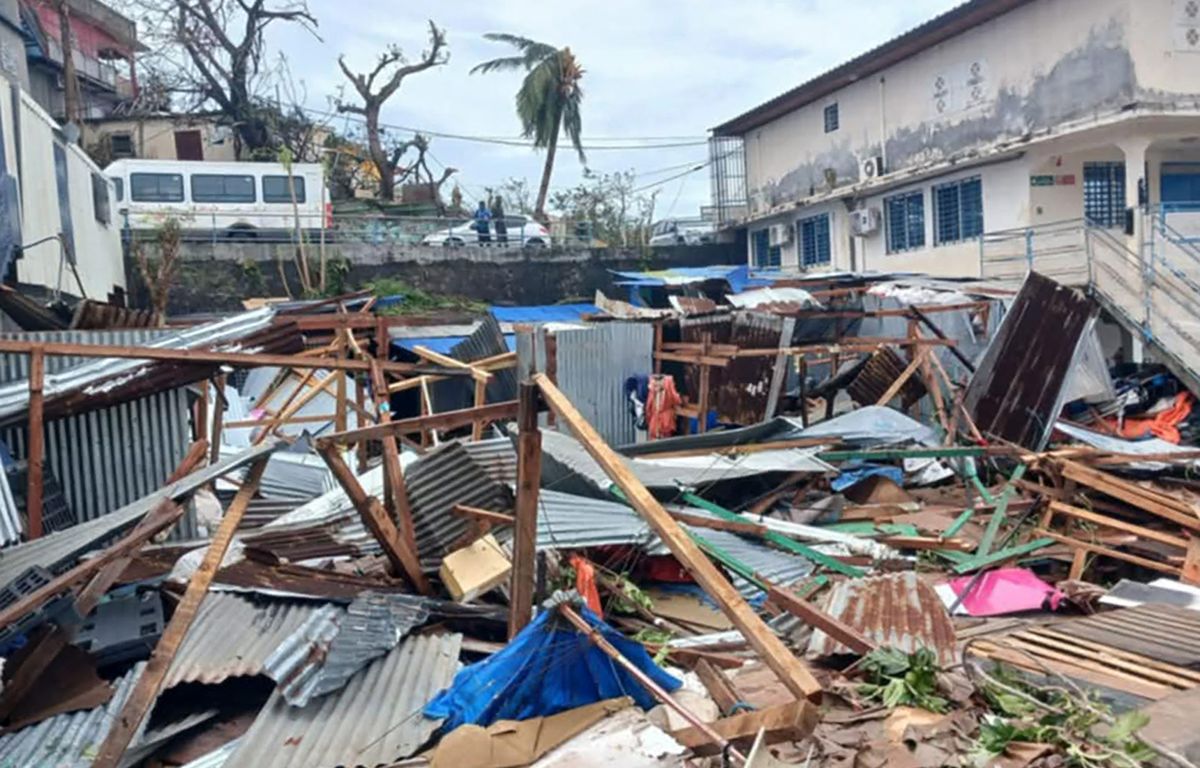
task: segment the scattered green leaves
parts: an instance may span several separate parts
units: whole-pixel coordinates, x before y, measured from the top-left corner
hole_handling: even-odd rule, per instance
[[[857,689],[866,699],[877,702],[890,709],[899,706],[912,706],[936,713],[946,713],[949,708],[949,701],[938,694],[938,675],[940,671],[935,654],[930,649],[922,648],[911,654],[892,648],[880,648],[863,657],[861,666],[866,682]]]
[[[404,297],[403,301],[378,310],[379,314],[392,315],[402,315],[419,314],[442,310],[449,310],[476,313],[487,312],[486,304],[465,297],[438,295],[410,285],[401,280],[388,277],[381,277],[365,284],[364,288],[372,292],[375,296],[382,297],[400,294]]]

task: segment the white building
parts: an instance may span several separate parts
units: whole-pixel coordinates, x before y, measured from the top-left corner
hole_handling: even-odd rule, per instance
[[[1189,210],[1200,211],[1200,0],[972,0],[713,129],[715,203],[726,215],[722,224],[746,230],[750,265],[795,270],[915,271],[974,277],[984,272],[984,235],[1072,220],[1110,228],[1133,250],[1141,248],[1145,211],[1167,211],[1185,229]]]

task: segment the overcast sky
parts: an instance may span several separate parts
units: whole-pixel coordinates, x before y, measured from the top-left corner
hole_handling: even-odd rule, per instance
[[[481,39],[486,31],[510,32],[572,49],[585,68],[583,115],[585,145],[600,147],[617,138],[672,137],[654,144],[702,142],[710,128],[954,6],[956,0],[911,0],[905,3],[882,3],[877,0],[594,0],[590,2],[518,0],[439,2],[432,0],[309,0],[319,23],[320,42],[296,28],[271,28],[268,42],[287,52],[295,77],[304,81],[310,106],[321,109],[343,81],[335,59],[344,52],[353,70],[364,70],[387,45],[397,42],[415,57],[426,44],[426,19],[446,28],[450,52],[448,65],[410,77],[384,109],[385,123],[469,136],[518,137],[520,128],[512,104],[521,76],[515,73],[470,76],[469,69],[482,60],[511,53],[510,48]],[[469,202],[508,177],[523,176],[535,187],[542,167],[541,154],[531,149],[435,137],[431,152],[438,162],[461,169],[457,178]],[[707,160],[706,146],[700,145],[637,150],[588,150],[587,164],[596,171],[636,170],[639,184],[653,185]],[[696,215],[709,198],[709,181],[706,169],[661,184],[655,218]],[[552,185],[561,188],[577,182],[582,168],[573,153],[560,153]]]

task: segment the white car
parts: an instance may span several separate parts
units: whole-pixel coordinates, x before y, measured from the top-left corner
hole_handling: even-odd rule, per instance
[[[530,247],[543,247],[550,244],[550,233],[542,224],[524,215],[507,215],[503,218],[506,225],[506,239],[503,243],[499,241],[494,220],[490,222],[488,241],[481,243],[473,220],[469,220],[446,229],[428,234],[421,241],[421,245],[453,247],[481,244],[491,246],[504,245]]]
[[[679,220],[669,219],[657,222],[652,227],[649,245],[653,247],[676,245],[685,245],[690,246],[713,242],[714,238],[714,228],[711,222],[700,220]]]

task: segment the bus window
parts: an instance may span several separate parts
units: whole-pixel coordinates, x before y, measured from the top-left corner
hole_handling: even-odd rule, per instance
[[[192,174],[191,179],[191,200],[197,203],[251,203],[256,201],[254,176],[241,175]]]
[[[124,180],[119,177],[110,177],[110,181],[113,183],[115,192],[115,198],[118,203],[124,201]]]
[[[131,173],[130,178],[130,197],[133,202],[171,202],[176,203],[184,201],[183,175],[179,174],[149,173]]]
[[[291,192],[288,187],[288,177],[280,175],[266,175],[262,177],[263,197],[263,203],[292,203]],[[300,176],[291,176],[295,192],[295,203],[300,204],[305,203],[305,179]]]

